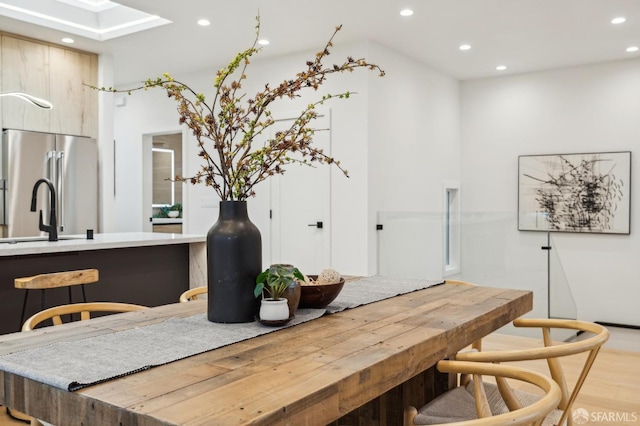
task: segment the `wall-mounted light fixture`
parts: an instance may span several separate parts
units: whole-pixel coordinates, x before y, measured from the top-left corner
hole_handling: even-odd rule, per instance
[[[20,98],[38,107],[45,109],[52,109],[53,105],[49,101],[42,99],[36,97],[26,93],[18,92],[8,92],[4,93],[0,93],[0,97],[11,96]]]

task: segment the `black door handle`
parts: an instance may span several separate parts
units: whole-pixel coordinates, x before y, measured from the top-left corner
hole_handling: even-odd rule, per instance
[[[323,222],[321,221],[319,221],[314,224],[310,224],[307,226],[313,227],[317,227],[318,229],[322,229],[323,227]]]

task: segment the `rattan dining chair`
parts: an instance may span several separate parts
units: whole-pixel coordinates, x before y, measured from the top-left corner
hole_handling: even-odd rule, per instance
[[[196,300],[198,299],[198,295],[206,294],[208,291],[208,286],[202,286],[200,287],[192,288],[182,293],[179,299],[180,302],[187,302],[192,300]]]
[[[23,332],[32,330],[45,321],[50,320],[54,326],[63,324],[62,316],[67,314],[72,321],[74,314],[79,314],[81,320],[87,320],[91,318],[91,314],[99,312],[106,313],[117,313],[134,311],[146,309],[146,307],[139,305],[115,302],[91,302],[87,303],[80,303],[56,306],[39,312],[33,315],[26,320],[21,328]],[[45,424],[39,420],[24,413],[19,412],[15,410],[11,410],[7,413],[13,417],[23,421],[29,421],[30,425],[37,426]]]
[[[453,361],[439,361],[436,367],[440,372],[471,375],[475,378],[470,384],[452,389],[435,399],[419,410],[414,407],[406,407],[404,414],[404,426],[447,423],[458,426],[534,425],[539,425],[548,413],[552,411],[561,399],[561,392],[557,384],[549,377],[529,370],[513,366],[479,362]],[[504,380],[511,379],[534,385],[542,391],[544,395],[528,406],[517,408],[512,411],[495,415],[490,411],[490,403],[482,385],[482,375],[491,376]],[[448,402],[456,400],[456,413],[448,412]]]
[[[445,279],[445,284],[457,285],[468,286],[477,286],[477,284],[466,281],[449,279]]]
[[[90,319],[92,313],[101,312],[117,313],[135,311],[148,308],[140,305],[115,302],[89,302],[87,303],[80,303],[56,306],[51,308],[46,309],[33,315],[25,321],[21,331],[30,331],[43,322],[50,319],[54,325],[62,325],[62,316],[67,315],[80,314],[80,320],[86,320]]]
[[[546,360],[549,369],[550,375],[559,386],[562,396],[558,405],[545,419],[542,425],[573,425],[573,420],[571,416],[572,407],[598,353],[603,344],[608,340],[609,334],[608,330],[601,325],[584,321],[557,319],[539,319],[522,318],[512,321],[515,327],[541,328],[544,346],[532,349],[505,350],[495,351],[463,351],[456,354],[454,359],[462,361],[483,362],[495,363]],[[485,383],[485,389],[492,403],[491,408],[492,412],[497,413],[505,412],[516,409],[537,399],[537,395],[519,390],[512,390],[502,379],[497,379],[495,384]],[[559,358],[584,353],[588,354],[579,375],[573,387],[569,387]],[[579,341],[567,342],[553,342],[551,336],[551,329],[566,329],[573,330],[579,333],[588,333],[587,337]],[[459,411],[454,400],[445,401],[441,404],[448,405],[451,412]]]

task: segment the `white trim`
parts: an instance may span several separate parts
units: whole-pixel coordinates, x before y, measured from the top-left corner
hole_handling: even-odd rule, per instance
[[[152,154],[155,152],[169,154],[170,158],[170,166],[171,170],[170,175],[172,180],[175,176],[175,153],[173,149],[169,149],[152,147]],[[172,181],[170,184],[171,199],[170,203],[166,204],[154,204],[152,199],[152,207],[169,207],[175,204],[175,182]],[[152,174],[153,172],[153,164],[154,164],[152,155]],[[153,179],[152,181],[152,191],[153,189]]]
[[[459,182],[443,182],[443,259],[443,277],[459,274],[461,267],[460,255],[461,235],[460,194],[461,194]]]

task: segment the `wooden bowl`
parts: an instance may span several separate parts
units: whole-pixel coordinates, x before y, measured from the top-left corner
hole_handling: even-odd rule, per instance
[[[301,284],[301,294],[299,308],[315,308],[317,309],[324,308],[337,298],[343,287],[345,282],[344,278],[341,278],[338,283],[328,284]],[[317,280],[317,275],[308,275],[311,280]]]

